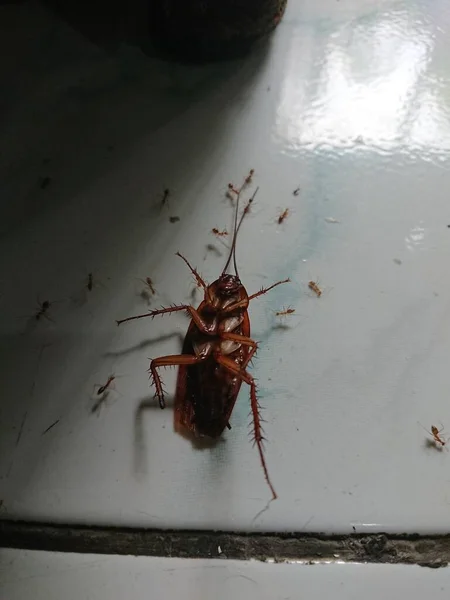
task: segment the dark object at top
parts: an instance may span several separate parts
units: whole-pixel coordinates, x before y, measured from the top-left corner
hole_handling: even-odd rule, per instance
[[[280,22],[288,0],[153,0],[151,4],[150,25],[151,38],[157,48],[175,59],[185,62],[208,62],[241,57],[248,52],[253,43],[270,33]]]

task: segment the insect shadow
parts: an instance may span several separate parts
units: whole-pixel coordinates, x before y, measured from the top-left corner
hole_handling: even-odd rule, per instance
[[[431,450],[439,452],[442,452],[446,449],[442,446],[437,444],[434,440],[429,438],[425,438],[423,445],[427,450]]]
[[[146,449],[146,442],[147,436],[143,423],[145,413],[155,410],[161,412],[158,401],[152,396],[147,396],[138,400],[138,406],[135,412],[134,421],[134,474],[139,475],[146,474],[148,471],[146,459],[147,454]],[[174,422],[173,431],[191,442],[193,448],[200,451],[213,448],[225,441],[221,438],[212,439],[207,437],[197,438],[192,433],[184,428],[176,428]],[[173,411],[175,407],[175,396],[166,396],[166,409],[171,410],[174,418]]]
[[[219,258],[223,256],[223,253],[214,244],[210,243],[208,243],[205,247],[206,252],[205,253],[204,260],[206,260],[208,252],[212,253],[213,254],[217,257]]]
[[[155,344],[169,340],[175,337],[179,339],[181,348],[184,338],[184,336],[179,332],[173,332],[162,335],[155,338],[144,340],[130,347],[119,350],[106,352],[103,356],[106,357],[119,357],[133,353],[139,351]]]
[[[274,324],[269,328],[273,331],[288,331],[294,328],[291,325],[287,323],[280,323],[282,322]]]

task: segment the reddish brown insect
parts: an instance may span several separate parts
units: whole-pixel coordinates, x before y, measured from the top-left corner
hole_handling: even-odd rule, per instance
[[[295,311],[295,309],[289,308],[288,306],[288,308],[275,312],[276,316],[286,316],[294,313]]]
[[[110,375],[107,380],[105,384],[101,385],[97,391],[97,395],[101,395],[105,393],[107,391],[111,384],[115,379],[116,378],[115,375]]]
[[[228,186],[228,193],[232,193],[238,195],[239,195],[240,191],[241,190],[236,189],[232,183],[229,183]]]
[[[254,169],[250,169],[249,173],[245,179],[244,185],[249,185],[251,183],[254,173]]]
[[[240,189],[236,188],[233,183],[229,183],[228,185],[227,196],[233,201],[234,197],[239,196],[243,189],[251,183],[254,173],[254,169],[250,169],[250,170],[243,183]]]
[[[322,294],[322,290],[319,288],[318,283],[318,282],[313,281],[309,281],[308,285],[309,289],[311,289],[319,298]]]
[[[422,426],[433,438],[434,443],[439,445],[443,448],[446,444],[446,440],[443,440],[441,436],[440,435],[444,429],[443,425],[438,431],[438,429],[435,425],[431,425],[431,431],[429,431],[424,427]]]
[[[214,228],[210,231],[217,236],[221,237],[226,236],[228,235],[228,231],[224,229],[225,230],[220,231],[218,228]]]
[[[248,200],[246,205],[243,211],[241,219],[238,227],[238,231],[239,229],[245,216],[250,212],[251,206],[257,193],[259,189],[258,187],[257,187],[254,192],[250,199]]]
[[[280,224],[283,223],[284,220],[288,217],[289,213],[289,209],[287,208],[279,215],[277,220],[279,225]]]
[[[170,366],[179,366],[175,400],[175,428],[187,429],[196,436],[219,437],[226,427],[231,430],[229,422],[242,382],[250,385],[250,401],[253,420],[253,437],[257,446],[265,478],[275,499],[277,494],[270,480],[263,452],[263,434],[255,380],[246,369],[257,350],[257,344],[250,336],[249,302],[281,284],[289,282],[289,278],[278,282],[249,296],[239,278],[236,260],[236,238],[246,212],[244,212],[238,224],[238,214],[241,189],[237,192],[233,239],[229,255],[222,273],[218,279],[208,286],[184,256],[177,253],[184,261],[204,291],[204,298],[197,309],[186,304],[164,308],[117,321],[118,325],[126,321],[181,311],[187,312],[192,319],[183,344],[182,354],[160,357],[151,361],[149,370],[161,409],[165,407],[164,391],[158,368]],[[235,274],[226,272],[232,262]]]
[[[148,288],[152,295],[155,295],[156,293],[153,283],[152,279],[149,277],[144,278],[146,279],[140,279],[138,280],[145,284],[146,288]]]

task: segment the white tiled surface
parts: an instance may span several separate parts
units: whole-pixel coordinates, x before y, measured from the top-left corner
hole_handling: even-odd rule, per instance
[[[285,18],[268,45],[244,62],[192,68],[163,64],[125,46],[109,57],[36,4],[0,8],[2,89],[0,143],[0,374],[1,384],[0,491],[3,513],[12,517],[129,525],[311,531],[447,531],[450,512],[450,454],[426,447],[423,426],[450,424],[448,361],[450,353],[449,203],[450,95],[450,9],[444,0],[429,2],[362,0],[290,1]],[[158,292],[154,305],[188,301],[193,286],[191,276],[174,252],[182,251],[211,282],[223,268],[224,258],[206,250],[212,227],[230,227],[231,213],[223,194],[229,181],[237,182],[252,167],[259,190],[252,216],[245,222],[238,246],[240,274],[249,292],[289,275],[293,282],[252,303],[252,335],[262,343],[253,371],[258,379],[267,422],[267,461],[279,498],[254,520],[270,498],[256,454],[247,438],[248,392],[243,388],[224,442],[201,452],[173,432],[171,410],[159,411],[148,387],[148,358],[178,352],[188,322],[181,316],[115,327],[115,320],[146,309],[138,293],[136,277],[152,276]],[[92,387],[113,372],[121,376],[107,405],[92,415]],[[39,300],[66,300],[52,307],[53,322],[29,320]],[[289,304],[297,313],[280,329],[273,312]],[[320,300],[307,293],[307,280],[318,277],[326,291]],[[102,283],[83,298],[83,286],[89,270]],[[168,186],[173,192],[169,211],[159,209],[160,193]],[[292,214],[282,226],[275,224],[277,212],[288,206]],[[168,392],[174,391],[175,371],[165,373]],[[51,176],[50,185],[42,191],[40,181]],[[169,224],[168,215],[180,216],[179,223]]]
[[[0,590],[3,598],[10,600],[104,600],[121,600],[128,597],[134,600],[163,599],[202,600],[212,598],[223,600],[231,598],[250,600],[292,600],[300,598],[316,598],[322,600],[377,600],[381,597],[387,600],[395,600],[400,597],[414,599],[427,598],[448,599],[450,587],[450,573],[448,569],[432,570],[414,566],[335,564],[326,565],[282,564],[270,564],[221,560],[194,560],[62,554],[1,550],[0,555]]]

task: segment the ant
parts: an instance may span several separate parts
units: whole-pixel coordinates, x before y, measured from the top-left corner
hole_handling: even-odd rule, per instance
[[[259,189],[259,187],[257,187],[254,192],[251,198],[248,200],[247,204],[244,209],[241,218],[241,222],[245,215],[246,215],[250,212],[251,206],[257,193]]]
[[[322,294],[322,290],[319,288],[318,283],[319,282],[309,281],[308,284],[309,289],[312,290],[319,298]]]
[[[287,217],[289,213],[289,209],[287,207],[279,216],[277,220],[279,225],[280,224],[283,223],[283,222]]]
[[[431,431],[429,431],[424,427],[422,426],[426,432],[430,434],[433,438],[433,439],[434,440],[429,443],[433,443],[436,445],[440,445],[442,449],[447,443],[445,439],[444,441],[440,435],[444,429],[443,425],[438,431],[438,429],[435,425],[431,425]]]
[[[47,314],[49,310],[51,307],[55,302],[51,302],[47,300],[46,300],[41,303],[41,302],[37,303],[39,304],[39,309],[34,315],[36,320],[40,320],[42,316],[43,317],[47,318],[48,320],[52,320]]]
[[[228,190],[227,194],[230,194],[231,196],[231,193],[238,195],[240,192],[240,190],[236,189],[232,183],[229,183],[228,186]]]
[[[245,179],[240,189],[237,189],[232,183],[228,183],[228,187],[226,195],[230,200],[233,200],[233,194],[238,195],[242,192],[245,187],[251,183],[254,173],[254,169],[250,169],[249,173]]]
[[[93,287],[93,274],[91,271],[88,275],[87,279],[86,288],[89,290],[87,291],[92,291]]]
[[[211,233],[215,234],[216,236],[220,236],[220,237],[229,235],[228,234],[228,231],[225,229],[221,231],[217,228],[216,227],[211,230]]]
[[[144,281],[144,279],[139,279],[139,281],[143,282],[146,286],[150,290],[151,294],[155,295],[156,293],[153,283],[152,279],[150,277],[146,277]]]
[[[99,389],[97,391],[97,395],[102,395],[107,391],[110,386],[110,384],[116,379],[115,375],[110,375],[107,380],[105,384],[100,386],[98,385],[100,384],[95,384],[95,387],[99,386]]]
[[[254,174],[254,169],[250,169],[248,176],[245,179],[244,185],[243,187],[250,184],[252,180],[252,178]]]
[[[295,311],[296,310],[289,307],[280,311],[275,312],[275,315],[278,316],[286,316],[294,313]]]
[[[169,188],[165,188],[167,189],[164,189],[161,202],[161,209],[166,203],[168,206],[168,199],[170,195],[170,191]]]
[[[296,196],[298,196],[299,193],[301,189],[302,188],[298,187],[293,191],[293,195]]]
[[[104,285],[97,279],[94,283],[94,276],[92,272],[89,272],[86,279],[85,288],[90,292],[92,291],[94,287],[104,287]]]

